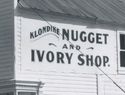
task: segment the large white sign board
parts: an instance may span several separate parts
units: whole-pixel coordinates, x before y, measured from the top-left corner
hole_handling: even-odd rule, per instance
[[[29,19],[23,18],[22,20],[21,35],[22,39],[21,46],[21,55],[22,65],[23,65],[25,69],[30,69],[33,71],[38,71],[45,70],[50,71],[71,72],[92,73],[99,73],[98,67],[99,68],[108,73],[116,73],[117,64],[116,59],[116,34],[114,31],[101,29],[91,29],[84,26],[68,24],[56,23],[51,22],[50,21],[51,25],[44,21]]]

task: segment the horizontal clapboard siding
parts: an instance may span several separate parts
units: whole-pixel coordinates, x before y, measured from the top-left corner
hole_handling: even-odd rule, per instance
[[[10,79],[14,78],[14,35],[13,37],[14,33],[14,15],[13,0],[0,0],[0,80],[3,79]]]
[[[113,83],[110,79],[103,75],[101,75],[99,79],[100,80],[99,83],[100,94],[98,95],[125,95],[125,93],[117,86]],[[113,80],[113,81],[117,82],[115,83],[118,84],[124,91],[125,89],[125,76],[123,75],[109,75]]]
[[[43,88],[41,90],[43,93],[43,95],[69,95],[67,94],[74,95],[97,95],[96,76],[96,75],[81,74],[77,73],[69,73],[59,72],[45,71],[39,72],[25,71],[21,71],[23,72],[18,72],[17,79],[20,80],[32,80],[43,81],[41,82],[45,83]]]

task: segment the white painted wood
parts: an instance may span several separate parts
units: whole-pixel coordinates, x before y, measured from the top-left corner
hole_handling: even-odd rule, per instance
[[[26,62],[22,63],[21,62],[21,42],[22,38],[21,33],[22,33],[21,28],[22,30],[21,24],[22,26],[21,20],[24,18],[41,20],[41,18],[33,12],[30,10],[21,9],[20,11],[21,11],[20,15],[17,16],[16,19],[17,22],[15,40],[16,38],[16,73],[16,80],[24,80],[41,81],[46,84],[44,86],[41,90],[41,93],[44,95],[97,95],[97,87],[99,88],[98,89],[99,93],[98,95],[124,95],[107,77],[104,77],[104,75],[100,75],[99,78],[98,85],[97,84],[96,75],[93,74],[93,75],[83,73],[82,71],[81,73],[75,72],[60,72],[56,71],[56,68],[54,71],[50,70],[49,71],[44,68],[38,66],[38,67],[31,66],[31,64],[22,66]],[[69,22],[65,17],[61,17],[61,20],[60,19],[59,17],[55,18],[54,17],[54,16],[49,15],[47,18],[52,21],[61,21],[64,23],[64,22],[76,24],[77,22],[78,26],[80,22],[80,25],[84,23],[83,21],[76,20],[76,22],[75,23],[75,19],[68,18],[71,20]],[[120,75],[114,75],[118,77],[119,77],[118,82],[116,83],[120,84],[120,86],[124,88],[124,75],[121,77],[118,76]],[[112,77],[113,81],[115,78],[116,77]],[[92,25],[94,27],[98,27],[100,26],[96,26]],[[36,69],[38,68],[41,68],[41,70]],[[116,65],[118,65],[113,63],[115,67]],[[110,27],[111,29],[112,31],[112,27]],[[122,80],[122,84],[121,82],[120,80]],[[34,69],[35,67],[35,70],[32,70]],[[115,46],[114,48],[116,48]],[[116,58],[115,60],[117,60]],[[32,67],[33,69],[31,69]],[[74,21],[71,21],[72,20]],[[25,67],[26,66],[28,67]]]
[[[115,95],[124,95],[125,94],[122,90],[121,92],[121,89],[117,86],[108,78],[104,75],[100,75],[99,78],[99,95],[112,95],[110,94]],[[124,91],[125,87],[125,83],[124,85],[125,81],[124,78],[125,80],[125,76],[123,75],[109,75],[113,80],[116,84],[118,84]]]
[[[56,72],[49,71],[47,72],[48,71],[39,72],[25,71],[21,71],[17,76],[17,80],[25,80],[40,81],[44,83],[43,88],[41,88],[41,90],[43,94],[44,95],[51,95],[55,94],[66,95],[71,94],[76,95],[74,94],[83,95],[89,95],[94,94],[92,95],[97,95],[96,92],[97,94],[96,83],[96,76],[94,75],[83,74],[77,73],[72,73]]]

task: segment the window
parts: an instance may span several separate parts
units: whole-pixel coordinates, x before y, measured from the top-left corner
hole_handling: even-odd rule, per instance
[[[18,92],[18,95],[36,95],[36,93],[34,92]]]
[[[6,93],[0,93],[0,95],[14,95],[14,93],[13,92],[10,92]]]
[[[120,34],[120,65],[121,67],[125,67],[125,34]]]

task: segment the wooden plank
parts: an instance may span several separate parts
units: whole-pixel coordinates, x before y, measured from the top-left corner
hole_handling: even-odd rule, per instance
[[[13,49],[14,45],[14,40],[13,36],[14,32],[14,23],[13,19],[14,17],[13,2],[12,0],[0,0],[0,6],[1,4],[0,9],[0,79],[7,79],[14,78],[14,47]]]

